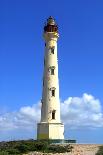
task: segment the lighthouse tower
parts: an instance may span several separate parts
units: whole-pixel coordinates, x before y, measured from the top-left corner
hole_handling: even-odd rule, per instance
[[[41,120],[37,127],[37,139],[44,139],[59,140],[63,140],[64,138],[64,126],[61,122],[60,117],[60,110],[59,91],[59,87],[58,72],[58,68],[57,49],[57,41],[59,36],[58,31],[58,27],[54,19],[50,16],[47,20],[46,24],[44,27],[44,32],[45,48],[44,65],[43,84],[43,88],[41,104]]]

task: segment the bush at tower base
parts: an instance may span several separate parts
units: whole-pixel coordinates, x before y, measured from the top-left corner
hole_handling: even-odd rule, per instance
[[[22,154],[31,152],[35,151],[39,152],[52,153],[58,153],[71,152],[73,147],[71,146],[70,145],[70,144],[63,145],[59,144],[60,145],[51,144],[51,142],[49,141],[45,141],[29,140],[21,140],[19,141],[14,141],[4,142],[0,142],[0,155],[22,155]]]

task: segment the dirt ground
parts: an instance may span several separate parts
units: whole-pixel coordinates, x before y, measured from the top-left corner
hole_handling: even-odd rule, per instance
[[[95,155],[98,150],[100,145],[92,144],[75,144],[71,146],[75,147],[74,148],[72,151],[72,153],[68,153],[68,155]],[[66,155],[66,154],[65,153],[65,155]]]
[[[27,155],[95,155],[99,148],[99,146],[102,146],[98,144],[72,144],[73,148],[72,152],[70,153],[58,153],[54,154],[50,153],[46,154],[38,152],[32,152]]]

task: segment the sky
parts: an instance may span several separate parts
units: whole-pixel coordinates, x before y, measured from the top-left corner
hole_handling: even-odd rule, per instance
[[[61,109],[61,118],[65,125],[65,139],[76,139],[78,143],[103,143],[103,1],[101,0],[51,0],[53,1],[45,0],[6,0],[1,0],[0,3],[0,141],[6,140],[25,139],[36,138],[36,124],[40,119],[40,103],[42,92],[43,63],[44,55],[44,48],[43,29],[45,21],[50,15],[55,18],[59,28],[58,52],[59,74],[60,95]]]

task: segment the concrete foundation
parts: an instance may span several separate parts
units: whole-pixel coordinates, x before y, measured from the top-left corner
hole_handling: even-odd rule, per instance
[[[64,139],[64,125],[61,123],[38,123],[37,130],[37,139],[45,139],[43,140],[47,139],[51,139],[52,141],[52,139],[57,140],[59,139],[60,140]]]

